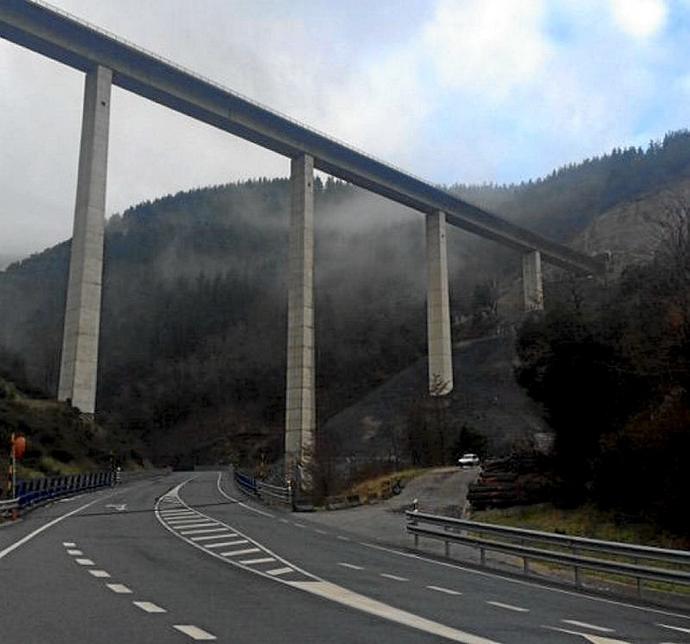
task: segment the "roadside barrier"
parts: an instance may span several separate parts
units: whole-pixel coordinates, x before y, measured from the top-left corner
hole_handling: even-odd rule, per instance
[[[104,471],[90,473],[48,477],[17,481],[15,498],[0,501],[0,515],[15,519],[21,514],[55,499],[67,496],[79,492],[115,485],[117,473],[112,471]]]
[[[450,546],[454,543],[472,547],[479,550],[481,566],[486,566],[486,553],[493,551],[522,558],[524,574],[530,575],[530,561],[539,561],[572,568],[574,573],[574,582],[577,587],[582,587],[582,571],[597,571],[636,579],[638,596],[642,595],[643,581],[663,582],[681,585],[690,585],[690,551],[675,550],[585,538],[476,522],[413,511],[406,511],[407,532],[414,535],[414,544],[418,547],[420,537],[444,541],[446,556],[450,556]]]
[[[104,487],[110,487],[122,483],[160,476],[170,473],[171,469],[156,469],[158,470],[118,471],[112,470],[88,473],[48,477],[17,481],[16,494],[12,499],[0,500],[0,517],[16,519],[20,515],[53,500],[80,492],[85,492]]]
[[[292,507],[293,497],[291,486],[289,484],[283,487],[270,484],[233,469],[233,476],[236,483],[243,491],[268,503],[277,503],[287,505]]]

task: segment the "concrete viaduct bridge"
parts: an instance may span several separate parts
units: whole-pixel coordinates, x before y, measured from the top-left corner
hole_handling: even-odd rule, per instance
[[[291,168],[291,206],[289,230],[288,337],[285,449],[287,473],[299,462],[307,463],[314,443],[315,423],[313,278],[314,219],[313,172],[317,169],[414,209],[425,217],[428,279],[427,307],[429,384],[436,396],[452,391],[452,362],[445,226],[453,225],[510,247],[523,254],[523,284],[525,307],[530,310],[543,308],[541,260],[579,273],[600,275],[605,269],[604,261],[573,251],[468,203],[447,192],[256,103],[236,93],[37,0],[0,0],[0,37],[86,73],[75,212],[60,371],[58,396],[88,414],[95,411],[96,382],[99,336],[110,97],[113,84],[290,158]]]

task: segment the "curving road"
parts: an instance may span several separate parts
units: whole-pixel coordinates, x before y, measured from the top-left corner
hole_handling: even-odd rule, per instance
[[[238,643],[307,642],[349,643],[356,642],[549,642],[611,644],[618,642],[690,642],[690,615],[625,604],[490,574],[384,547],[309,518],[255,505],[237,492],[226,473],[183,473],[77,497],[34,512],[20,523],[0,528],[0,641],[4,644],[124,642],[137,643],[213,641]]]

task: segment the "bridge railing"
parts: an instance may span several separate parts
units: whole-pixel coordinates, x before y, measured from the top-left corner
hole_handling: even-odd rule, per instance
[[[283,487],[267,483],[261,480],[243,473],[234,469],[233,474],[234,479],[237,484],[244,492],[256,497],[265,502],[270,503],[277,503],[292,506],[293,497],[291,487],[288,485]]]
[[[451,543],[469,546],[479,551],[481,566],[487,566],[486,552],[496,552],[521,558],[524,574],[530,574],[530,562],[541,562],[572,568],[576,587],[582,587],[582,571],[595,571],[636,579],[638,596],[642,594],[643,581],[661,582],[682,586],[690,585],[690,551],[666,549],[632,544],[599,540],[483,523],[425,513],[415,510],[406,512],[406,531],[414,536],[415,547],[419,547],[419,538],[426,538],[444,542],[446,556],[450,556]]]

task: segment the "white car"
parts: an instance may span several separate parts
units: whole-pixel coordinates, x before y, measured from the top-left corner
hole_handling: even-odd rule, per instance
[[[478,466],[480,462],[479,458],[476,454],[472,453],[465,453],[462,457],[458,459],[458,464],[461,468]]]

